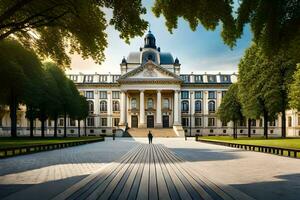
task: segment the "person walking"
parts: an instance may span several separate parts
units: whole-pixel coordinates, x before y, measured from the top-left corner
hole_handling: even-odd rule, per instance
[[[149,130],[148,134],[148,138],[149,144],[152,144],[153,135],[152,134],[150,130]]]

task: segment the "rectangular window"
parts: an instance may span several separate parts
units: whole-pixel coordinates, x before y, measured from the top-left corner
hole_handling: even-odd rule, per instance
[[[99,75],[99,82],[107,82],[107,75]]]
[[[216,92],[214,91],[208,91],[208,99],[216,99]]]
[[[100,91],[99,94],[99,98],[102,99],[107,99],[107,92],[105,91]]]
[[[222,122],[222,127],[226,127],[227,126],[227,122]]]
[[[182,126],[187,127],[189,126],[189,118],[185,118],[187,117],[183,118],[182,119]]]
[[[194,77],[195,79],[195,83],[202,83],[203,81],[203,76],[201,75],[196,75]]]
[[[251,122],[251,126],[256,127],[256,119],[252,119]]]
[[[208,118],[208,126],[210,127],[215,126],[215,118]]]
[[[216,81],[216,75],[208,75],[207,78],[208,83],[215,83]]]
[[[271,120],[273,121],[269,121],[269,126],[276,126],[276,120]]]
[[[118,91],[113,91],[112,94],[112,98],[115,99],[120,99],[120,92]]]
[[[85,96],[87,99],[94,99],[94,92],[92,91],[86,91]]]
[[[202,125],[202,119],[200,117],[196,117],[195,120],[195,127],[201,127]]]
[[[181,99],[189,99],[189,91],[182,91],[181,94]]]
[[[64,126],[64,119],[59,119],[58,124],[58,126]]]
[[[101,118],[101,126],[107,126],[107,118]]]
[[[185,82],[183,83],[189,83],[190,81],[190,76],[188,75],[180,75],[181,79]]]
[[[70,119],[69,123],[71,127],[72,126],[75,126],[75,120],[74,119]]]
[[[113,126],[115,126],[115,127],[119,125],[119,120],[121,119],[117,118],[113,118]]]
[[[94,126],[94,118],[93,117],[89,117],[88,119],[87,117],[87,126]]]
[[[289,116],[288,119],[288,127],[291,127],[292,125],[292,117]]]
[[[117,81],[120,77],[120,75],[112,75],[112,82],[114,83],[118,82]]]
[[[51,121],[52,122],[53,121],[49,120],[48,121],[48,126],[51,127],[52,125]],[[0,119],[0,121],[1,121],[1,120]]]
[[[76,75],[71,75],[70,74],[69,79],[75,82],[77,82],[78,78],[78,76]]]
[[[85,75],[84,78],[84,82],[88,83],[92,83],[93,81],[93,75]]]
[[[195,99],[202,99],[202,92],[200,91],[195,91]]]
[[[230,75],[221,75],[220,77],[220,81],[223,82],[227,83],[230,82],[231,82],[230,77]]]

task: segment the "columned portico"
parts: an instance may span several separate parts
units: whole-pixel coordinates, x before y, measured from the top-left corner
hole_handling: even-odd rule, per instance
[[[127,91],[122,90],[120,94],[120,100],[121,98],[120,105],[121,103],[120,108],[120,120],[119,124],[120,126],[124,126],[126,125],[125,123],[126,107],[126,96],[125,92]]]
[[[145,124],[145,113],[144,98],[144,90],[140,90],[140,110],[139,108],[140,112],[139,127],[142,128],[146,127]]]
[[[176,90],[174,92],[174,125],[180,125],[179,118],[179,92],[180,91]]]
[[[162,120],[161,105],[161,91],[159,90],[157,90],[157,99],[156,114],[156,127],[162,127]]]

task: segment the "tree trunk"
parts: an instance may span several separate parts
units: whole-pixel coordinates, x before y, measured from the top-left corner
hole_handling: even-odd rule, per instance
[[[78,137],[80,137],[80,120],[78,118]]]
[[[233,137],[235,140],[235,135],[236,125],[236,121],[233,121]]]
[[[45,136],[45,121],[43,118],[41,121],[41,137],[44,138]]]
[[[282,138],[286,138],[286,112],[285,105],[282,111],[282,120],[281,121],[282,125],[281,129],[282,133]]]
[[[251,137],[251,119],[249,117],[248,122],[248,137]]]
[[[13,94],[11,99],[10,106],[10,110],[11,126],[11,137],[17,137],[17,107],[18,107],[16,98]]]
[[[66,126],[67,122],[66,124],[67,114],[65,110],[64,115],[64,137],[67,137],[67,133]]]
[[[265,110],[263,114],[264,118],[264,135],[267,140],[268,138],[268,112],[266,111]]]
[[[84,121],[84,135],[87,136],[87,131],[86,128],[87,130],[86,125],[86,118]]]
[[[54,121],[54,137],[57,137],[57,126],[58,118],[59,117],[55,116]]]

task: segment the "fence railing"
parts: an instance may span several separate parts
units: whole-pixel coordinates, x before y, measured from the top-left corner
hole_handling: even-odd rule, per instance
[[[104,137],[102,138],[92,139],[88,140],[74,141],[58,143],[48,144],[29,145],[16,147],[1,148],[0,151],[0,158],[5,158],[14,156],[27,154],[40,152],[42,151],[46,151],[64,148],[69,147],[86,144],[95,142],[104,141]]]
[[[268,146],[255,145],[247,144],[242,144],[227,142],[220,141],[216,141],[201,139],[200,138],[196,136],[196,141],[197,141],[214,144],[226,146],[236,148],[238,148],[251,151],[255,151],[260,152],[273,154],[283,156],[293,157],[296,158],[300,158],[300,149],[285,148]]]

